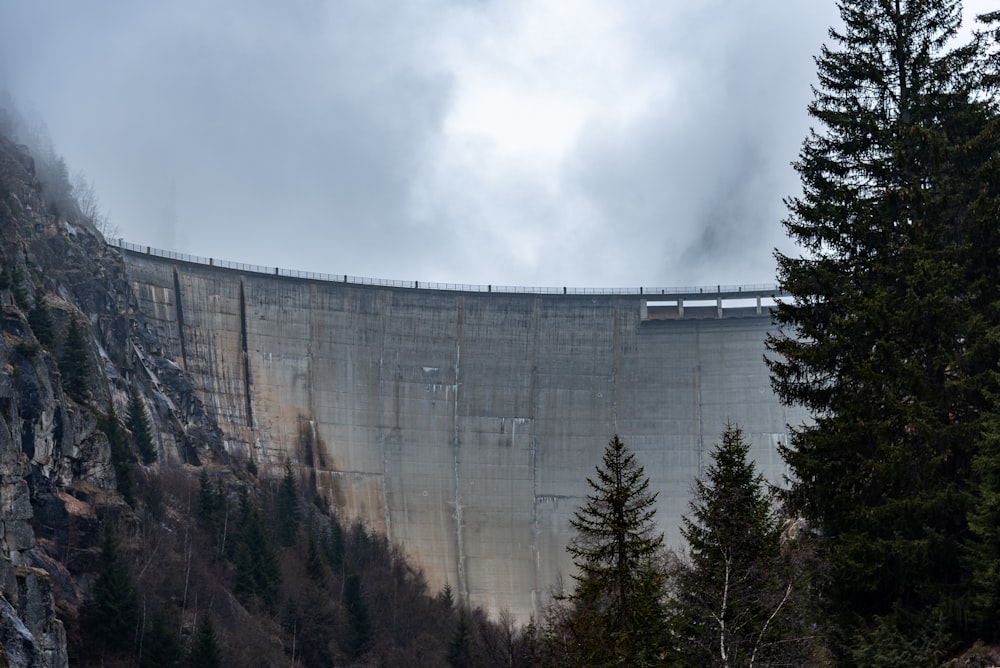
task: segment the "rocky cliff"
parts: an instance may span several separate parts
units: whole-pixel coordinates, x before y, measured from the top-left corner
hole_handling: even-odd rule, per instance
[[[109,251],[99,232],[64,198],[57,197],[39,181],[34,160],[26,148],[0,135],[0,557],[0,666],[67,666],[65,623],[73,624],[93,570],[100,520],[109,513],[128,516],[133,508],[124,504],[108,438],[98,425],[110,411],[123,415],[131,391],[138,391],[154,422],[160,461],[183,466],[219,450],[219,430],[205,414],[181,371],[157,356],[158,345],[135,308],[119,255]],[[66,331],[73,320],[84,334],[81,350],[72,351],[83,361],[85,392],[71,397],[60,367],[67,354]]]

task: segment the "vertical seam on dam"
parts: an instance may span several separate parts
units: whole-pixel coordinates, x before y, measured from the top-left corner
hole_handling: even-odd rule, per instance
[[[465,560],[463,534],[463,514],[461,492],[460,459],[459,414],[459,395],[461,386],[460,375],[461,349],[464,325],[464,299],[460,296],[457,301],[456,328],[456,341],[454,371],[455,387],[453,409],[453,442],[454,498],[456,534],[456,571],[460,596],[463,604],[468,603],[469,599],[465,568]]]
[[[702,394],[701,371],[701,352],[700,327],[696,325],[694,329],[695,335],[695,367],[694,372],[695,394],[694,399],[696,414],[695,426],[697,430],[697,455],[698,477],[702,478],[704,471],[704,424]]]
[[[392,491],[389,481],[389,461],[386,446],[386,430],[384,418],[386,408],[385,399],[385,385],[384,362],[386,351],[386,327],[391,305],[391,293],[377,295],[375,302],[375,306],[379,314],[379,327],[377,393],[377,406],[378,424],[377,439],[382,465],[382,507],[386,536],[391,545],[393,540],[392,525],[391,497]],[[398,403],[393,409],[398,413],[399,408]]]
[[[239,283],[240,334],[240,339],[242,355],[244,383],[244,391],[246,407],[246,417],[248,429],[254,429],[254,420],[251,395],[251,372],[248,351],[247,319],[246,312],[246,303],[243,278],[241,277]]]
[[[534,610],[541,610],[543,604],[542,599],[542,575],[541,552],[539,546],[539,536],[541,532],[538,513],[538,476],[537,461],[538,439],[536,422],[539,412],[537,387],[538,383],[538,374],[537,363],[532,364],[529,390],[530,394],[529,404],[532,421],[532,432],[530,444],[531,473],[532,477],[531,522],[531,548],[533,567],[533,579],[532,606]],[[532,333],[532,359],[537,361],[539,348],[539,328],[535,327]],[[532,316],[536,323],[541,309],[540,301],[537,297],[533,302]]]
[[[179,342],[183,366],[186,370],[188,368],[185,342],[184,323],[181,288],[177,268],[172,266],[175,297],[175,307]]]

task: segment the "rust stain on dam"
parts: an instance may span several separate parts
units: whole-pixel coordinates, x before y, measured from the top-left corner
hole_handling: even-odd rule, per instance
[[[426,289],[295,278],[214,266],[122,250],[142,314],[165,345],[164,354],[188,371],[209,412],[217,419],[230,451],[247,453],[263,467],[280,476],[286,456],[303,475],[311,476],[344,519],[358,519],[402,546],[436,590],[448,582],[464,600],[495,612],[507,608],[523,620],[539,609],[560,577],[568,581],[574,567],[564,548],[571,536],[569,518],[583,501],[607,440],[616,432],[635,451],[658,495],[658,519],[671,546],[680,547],[678,525],[688,509],[691,487],[729,418],[744,427],[760,470],[774,482],[785,472],[777,447],[788,439],[786,425],[804,422],[804,413],[781,406],[771,390],[763,357],[771,319],[752,293],[682,297],[629,294],[544,294]]]

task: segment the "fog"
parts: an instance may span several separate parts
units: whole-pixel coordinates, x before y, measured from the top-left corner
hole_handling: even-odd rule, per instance
[[[791,165],[810,126],[805,110],[816,71],[812,60],[837,17],[834,2],[705,0],[696,3],[577,0],[422,0],[404,3],[300,0],[143,3],[110,0],[5,2],[0,9],[0,84],[26,113],[38,113],[71,169],[85,171],[120,236],[136,243],[204,256],[303,270],[394,279],[485,284],[599,287],[668,286],[774,282],[773,248],[790,249],[781,227],[784,198],[799,191]],[[967,4],[967,14],[988,9],[982,1]]]

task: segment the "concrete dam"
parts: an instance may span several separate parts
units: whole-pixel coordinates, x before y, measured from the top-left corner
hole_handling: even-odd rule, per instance
[[[787,426],[807,421],[805,412],[781,406],[771,390],[764,358],[774,287],[673,290],[502,289],[495,286],[443,286],[310,275],[189,257],[121,244],[126,267],[143,315],[164,346],[163,355],[187,371],[208,411],[219,422],[228,450],[245,454],[278,476],[287,457],[301,476],[313,478],[340,516],[389,535],[424,572],[433,591],[449,583],[462,600],[495,612],[507,608],[522,620],[537,612],[560,577],[569,585],[574,566],[564,548],[571,537],[570,518],[583,501],[608,439],[616,432],[637,455],[659,496],[656,515],[671,547],[680,548],[679,519],[687,513],[691,488],[729,418],[743,427],[761,472],[776,483],[786,471],[777,446],[787,441]]]

